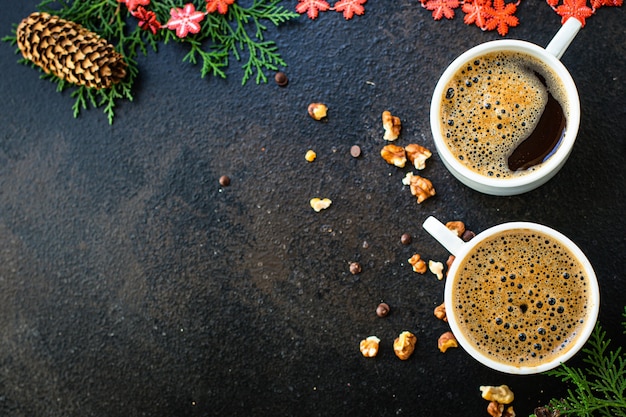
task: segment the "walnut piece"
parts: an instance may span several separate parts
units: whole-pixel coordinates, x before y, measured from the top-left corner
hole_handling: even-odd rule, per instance
[[[461,237],[465,231],[465,226],[463,222],[459,221],[451,221],[446,223],[446,227],[450,230],[455,232],[459,238],[460,237]]]
[[[326,105],[322,103],[311,103],[308,107],[308,112],[311,117],[316,120],[320,120],[327,116],[327,111],[328,109]]]
[[[507,404],[511,403],[514,399],[514,394],[507,385],[502,385],[498,387],[492,386],[480,386],[480,390],[483,398],[489,401],[495,401],[502,404]]]
[[[399,136],[401,128],[401,122],[400,118],[392,115],[389,111],[385,110],[382,114],[382,119],[383,127],[385,131],[383,138],[388,141],[395,141]]]
[[[312,150],[308,150],[305,155],[305,160],[307,160],[309,162],[313,162],[316,158],[316,153]]]
[[[388,163],[397,167],[402,168],[405,166],[407,160],[405,150],[401,146],[390,144],[385,146],[381,150],[381,155],[384,160]]]
[[[433,260],[429,260],[428,266],[430,271],[434,274],[436,275],[438,280],[442,280],[444,278],[443,273],[443,263],[434,261]]]
[[[445,353],[448,348],[454,348],[459,346],[455,337],[451,331],[449,331],[444,333],[439,337],[438,342],[438,349],[443,353]]]
[[[418,273],[423,274],[427,271],[427,267],[426,263],[421,257],[419,254],[414,254],[408,261],[412,266],[413,270]]]
[[[414,351],[417,340],[416,336],[411,333],[407,331],[403,331],[394,341],[393,346],[394,352],[399,359],[403,360],[407,360],[411,356]]]
[[[330,199],[326,198],[322,199],[318,198],[311,198],[310,203],[311,207],[317,212],[319,212],[324,209],[326,209],[330,206],[332,202]]]
[[[405,151],[408,159],[413,165],[416,169],[421,170],[425,169],[425,164],[426,160],[432,156],[432,152],[426,148],[420,145],[416,144],[410,144],[405,147]]]
[[[447,318],[446,314],[445,303],[442,303],[434,309],[434,316],[441,320],[444,320],[442,321],[447,322]]]
[[[365,339],[361,340],[360,345],[360,350],[363,356],[369,358],[374,357],[378,354],[380,339],[375,336],[370,336]]]
[[[431,181],[423,177],[412,174],[414,173],[408,172],[402,181],[404,185],[409,185],[412,195],[416,196],[418,204],[431,197],[435,195],[436,193]]]
[[[504,405],[495,401],[491,401],[488,406],[487,409],[488,414],[492,416],[493,417],[502,417],[502,416],[504,409]]]

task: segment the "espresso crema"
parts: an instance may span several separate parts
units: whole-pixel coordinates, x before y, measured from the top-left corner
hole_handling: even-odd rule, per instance
[[[583,328],[588,312],[590,285],[582,264],[569,249],[552,237],[533,230],[517,229],[493,236],[480,243],[462,260],[457,273],[452,293],[456,321],[467,339],[480,351],[494,360],[508,365],[521,366],[536,366],[550,361],[567,352]]]
[[[567,112],[565,88],[556,73],[538,59],[524,53],[509,51],[487,53],[468,62],[457,71],[443,92],[440,120],[444,141],[457,160],[473,171],[485,176],[496,178],[508,178],[523,175],[539,168],[557,146],[566,129]]]

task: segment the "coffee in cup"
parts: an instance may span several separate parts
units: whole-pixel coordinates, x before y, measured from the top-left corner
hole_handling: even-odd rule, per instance
[[[594,327],[599,308],[599,292],[594,271],[585,256],[571,240],[546,226],[525,222],[506,223],[489,229],[465,244],[455,235],[441,237],[447,229],[432,216],[424,224],[424,228],[445,244],[444,239],[450,239],[453,253],[456,257],[448,272],[444,296],[448,321],[453,333],[464,348],[474,357],[488,366],[504,372],[521,374],[541,372],[554,367],[572,357],[584,344]]]
[[[550,157],[562,138],[566,128],[568,116],[567,93],[558,75],[542,61],[523,52],[501,50],[474,57],[459,68],[445,87],[441,100],[440,123],[445,143],[457,160],[471,170],[481,175],[496,178],[507,178],[524,175],[537,169]]]
[[[580,28],[581,22],[569,18],[546,48],[525,41],[504,39],[484,43],[464,52],[447,67],[435,87],[430,108],[430,123],[436,149],[444,165],[457,179],[475,190],[494,195],[512,195],[527,192],[543,184],[555,175],[565,163],[575,142],[580,121],[580,103],[576,87],[571,76],[559,59]]]

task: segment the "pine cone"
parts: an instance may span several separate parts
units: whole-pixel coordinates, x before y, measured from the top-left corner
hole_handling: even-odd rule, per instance
[[[122,56],[104,39],[95,33],[74,22],[65,20],[51,14],[35,12],[23,20],[19,25],[16,32],[18,46],[24,57],[43,69],[46,73],[50,73],[71,83],[97,89],[108,88],[125,78],[127,65]]]

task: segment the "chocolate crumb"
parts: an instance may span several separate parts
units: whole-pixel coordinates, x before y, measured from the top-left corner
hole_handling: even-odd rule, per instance
[[[377,316],[380,317],[384,317],[388,315],[390,310],[390,308],[388,304],[386,303],[380,303],[377,308],[376,311]]]
[[[412,236],[408,233],[404,233],[401,237],[400,240],[403,245],[407,245],[411,244],[412,240]]]
[[[229,177],[225,175],[224,175],[219,178],[219,184],[224,187],[229,186],[231,181]]]

